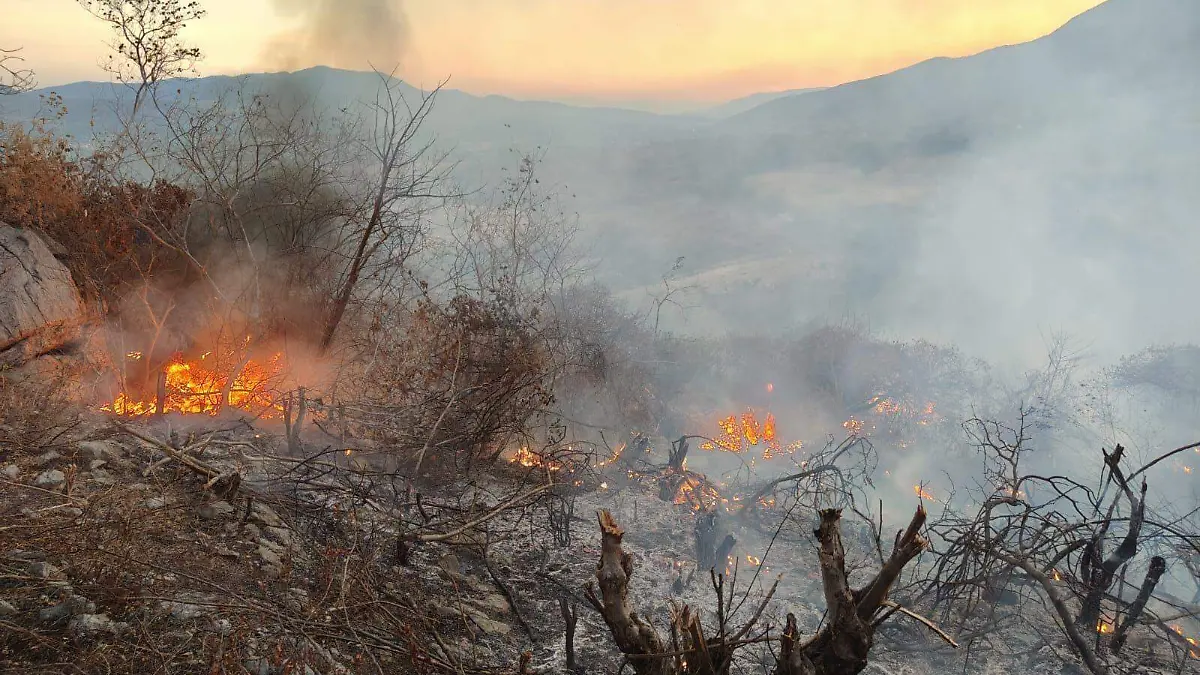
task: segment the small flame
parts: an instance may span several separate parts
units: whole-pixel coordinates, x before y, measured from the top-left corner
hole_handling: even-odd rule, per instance
[[[768,382],[766,385],[766,390],[769,394],[770,393],[774,391],[774,387],[773,383]]]
[[[755,556],[747,554],[746,557],[747,562],[754,566],[761,566],[761,559]]]
[[[126,357],[132,360],[139,360],[143,358],[143,353],[139,351],[131,351],[126,354]]]
[[[938,501],[927,491],[922,486],[918,484],[913,486],[915,494],[921,499],[936,502]]]
[[[508,460],[510,464],[520,464],[521,466],[530,468],[537,467],[548,466],[550,471],[558,471],[562,468],[560,463],[546,459],[542,456],[530,450],[528,447],[522,446]]]
[[[1108,621],[1102,617],[1098,622],[1096,627],[1096,631],[1101,634],[1108,634],[1113,632],[1114,628],[1112,622]]]
[[[1057,569],[1052,569],[1051,572],[1052,579],[1055,581],[1061,581],[1061,575]]]

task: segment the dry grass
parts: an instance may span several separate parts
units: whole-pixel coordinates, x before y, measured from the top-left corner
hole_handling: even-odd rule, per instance
[[[0,465],[14,464],[22,470],[16,479],[0,478],[0,602],[0,671],[7,673],[192,673],[299,672],[392,673],[497,672],[462,667],[430,655],[437,623],[429,614],[431,603],[418,572],[392,567],[392,542],[363,526],[354,513],[306,508],[280,497],[269,506],[283,520],[293,545],[282,549],[280,566],[266,564],[260,551],[269,528],[248,514],[263,506],[263,499],[232,498],[233,512],[214,517],[205,507],[216,499],[195,475],[169,464],[142,475],[153,456],[148,448],[116,434],[102,419],[65,408],[62,417],[45,414],[55,388],[48,388],[37,402],[7,386],[1,390],[5,449]],[[75,603],[75,614],[105,614],[115,630],[83,631],[73,628],[70,615],[49,621],[44,610]],[[35,477],[48,470],[61,470],[66,480],[58,485],[36,486]]]

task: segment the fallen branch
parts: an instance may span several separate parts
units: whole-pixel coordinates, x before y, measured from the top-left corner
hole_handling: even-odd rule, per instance
[[[428,543],[445,541],[456,537],[471,529],[487,522],[529,498],[536,496],[552,488],[553,484],[547,483],[525,493],[518,495],[503,503],[494,507],[483,515],[449,532],[425,534],[410,534],[403,537],[404,540]]]
[[[894,611],[887,613],[875,622],[875,626],[881,625],[893,612],[897,612],[909,617],[922,624],[938,635],[941,639],[954,648],[958,648],[959,644],[948,634],[939,627],[931,620],[904,607],[898,603],[890,600],[885,600],[883,604]]]

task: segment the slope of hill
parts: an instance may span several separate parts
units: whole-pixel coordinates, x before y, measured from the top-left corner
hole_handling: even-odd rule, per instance
[[[756,93],[719,104],[699,111],[698,116],[710,119],[725,119],[745,112],[769,102],[784,98],[800,95],[823,90],[823,88],[810,88],[794,89],[775,92],[766,92]]]
[[[718,107],[715,119],[474,96],[449,89],[441,94],[430,128],[457,148],[475,184],[495,183],[500,168],[512,164],[510,149],[546,148],[546,182],[564,186],[607,281],[622,291],[650,286],[682,254],[710,321],[690,322],[688,329],[724,329],[729,314],[759,317],[772,312],[800,319],[851,312],[886,330],[965,342],[980,349],[1008,349],[1014,325],[1089,331],[1118,343],[1128,335],[1107,326],[1113,318],[1163,341],[1200,327],[1165,303],[1147,302],[1188,284],[1186,252],[1200,244],[1192,215],[1200,210],[1200,70],[1200,3],[1193,0],[1109,0],[1038,40],[961,58],[937,58],[882,76],[819,91],[752,97]],[[373,94],[374,75],[317,68],[297,73],[247,76],[248,85],[314,92],[330,107]],[[56,88],[74,110],[70,123],[80,135],[88,133],[87,112],[109,87],[87,83]],[[210,94],[233,80],[207,77],[187,86]],[[791,251],[805,255],[805,264],[784,274],[777,260]],[[26,118],[37,108],[36,95],[15,102]],[[740,269],[735,280],[706,270]]]

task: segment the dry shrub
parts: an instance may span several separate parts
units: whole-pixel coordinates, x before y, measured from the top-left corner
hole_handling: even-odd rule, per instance
[[[0,455],[0,462],[11,461],[22,455],[38,453],[61,447],[67,443],[69,433],[79,425],[79,410],[71,396],[77,381],[65,366],[48,366],[35,377],[22,378],[18,381],[7,373],[0,372],[0,446],[4,451]]]
[[[358,418],[365,431],[394,445],[404,455],[412,456],[426,449],[426,466],[439,466],[448,469],[467,469],[482,457],[494,457],[506,440],[524,435],[531,417],[550,404],[551,359],[533,326],[504,303],[459,296],[444,305],[425,299],[414,310],[391,318],[388,331],[377,323],[375,349],[360,361],[349,365],[338,388],[338,398],[353,410],[375,412]]]
[[[114,179],[104,165],[104,156],[77,157],[69,140],[58,136],[39,123],[28,129],[16,125],[0,124],[0,221],[40,231],[49,238],[87,299],[105,307],[113,304],[148,277],[169,272],[177,276],[189,272],[186,258],[173,248],[164,244],[158,234],[186,213],[192,197],[186,189],[160,181],[147,185]]]

